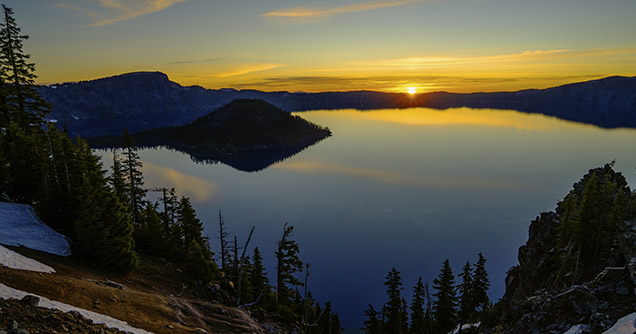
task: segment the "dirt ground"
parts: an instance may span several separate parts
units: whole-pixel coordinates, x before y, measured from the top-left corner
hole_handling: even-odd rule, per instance
[[[141,267],[131,274],[125,275],[106,273],[87,266],[78,259],[62,257],[22,248],[9,247],[13,250],[53,267],[57,273],[49,274],[39,273],[0,267],[0,282],[8,286],[113,317],[127,322],[132,326],[156,333],[265,333],[262,327],[243,310],[199,301],[193,297],[193,290],[183,283],[187,281],[181,272],[166,262],[159,259],[143,257]],[[124,285],[125,289],[97,284],[98,282],[111,281]]]

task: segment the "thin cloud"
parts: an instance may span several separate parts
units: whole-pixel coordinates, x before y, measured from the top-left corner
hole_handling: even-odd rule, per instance
[[[416,2],[420,2],[423,0],[404,0],[400,1],[376,1],[330,8],[306,7],[298,7],[279,10],[261,14],[262,17],[271,18],[289,19],[293,20],[314,19],[323,18],[348,13],[360,12],[386,8],[401,6]]]
[[[94,22],[89,26],[106,26],[118,22],[135,18],[135,17],[160,11],[178,3],[184,2],[189,0],[91,0],[82,6],[66,3],[60,3],[56,5],[59,7],[74,10],[90,18]]]
[[[251,64],[249,65],[245,65],[223,73],[218,74],[215,76],[224,78],[229,77],[243,75],[255,72],[265,71],[283,66],[280,64]]]

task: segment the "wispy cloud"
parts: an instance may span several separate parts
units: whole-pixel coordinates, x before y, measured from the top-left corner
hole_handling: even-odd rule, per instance
[[[279,64],[272,64],[266,63],[268,64],[253,64],[243,65],[222,73],[217,74],[216,76],[223,78],[242,75],[248,74],[250,73],[264,71],[277,68],[283,65]]]
[[[267,13],[261,14],[262,17],[271,18],[276,18],[296,20],[318,19],[341,14],[366,11],[401,6],[416,2],[420,2],[424,0],[403,0],[401,1],[375,1],[356,4],[330,8],[318,7],[299,7],[284,9],[273,11]]]
[[[59,8],[65,8],[77,11],[90,18],[93,22],[90,26],[104,26],[112,24],[116,22],[132,19],[139,16],[160,11],[173,5],[182,2],[189,0],[89,0],[86,2],[82,2],[82,5],[76,5],[68,2],[56,4]]]

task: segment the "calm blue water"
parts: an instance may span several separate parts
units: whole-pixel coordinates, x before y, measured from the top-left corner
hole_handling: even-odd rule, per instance
[[[195,164],[186,154],[164,150],[141,150],[146,187],[175,187],[179,193],[190,197],[216,250],[217,212],[222,209],[228,228],[244,241],[252,225],[257,226],[251,246],[257,245],[262,251],[273,283],[275,270],[274,247],[286,221],[293,225],[303,260],[311,263],[310,288],[318,301],[332,301],[345,327],[360,328],[368,303],[379,309],[387,299],[382,282],[392,266],[402,273],[405,294],[410,303],[411,290],[420,275],[430,283],[440,270],[442,262],[449,258],[456,275],[466,261],[475,262],[479,251],[485,255],[492,283],[490,297],[496,301],[504,293],[505,270],[517,263],[517,248],[526,241],[529,223],[541,212],[551,210],[588,169],[616,160],[615,169],[624,173],[631,185],[636,184],[636,149],[636,130],[606,130],[538,115],[530,115],[516,112],[464,108],[443,110],[417,108],[401,110],[358,111],[352,110],[303,112],[299,116],[332,129],[333,136],[282,162],[257,173],[240,172],[222,164],[210,165]],[[111,153],[104,153],[105,166],[111,166]]]

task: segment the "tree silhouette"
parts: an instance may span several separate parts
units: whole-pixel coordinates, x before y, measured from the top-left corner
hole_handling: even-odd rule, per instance
[[[433,294],[436,298],[434,304],[434,311],[436,327],[439,333],[447,333],[455,327],[457,316],[457,300],[455,284],[455,277],[450,266],[449,260],[447,258],[444,262],[441,270],[437,278],[434,279],[433,284],[433,288],[437,291]]]
[[[35,73],[35,64],[29,62],[30,55],[23,52],[23,41],[27,40],[29,36],[21,34],[21,30],[17,25],[13,16],[14,10],[3,5],[4,21],[0,27],[0,78],[2,82],[3,104],[0,110],[0,127],[6,127],[9,121],[16,121],[22,128],[33,127],[40,127],[49,111],[50,107],[48,103],[44,101],[36,88],[34,81],[36,77]]]

